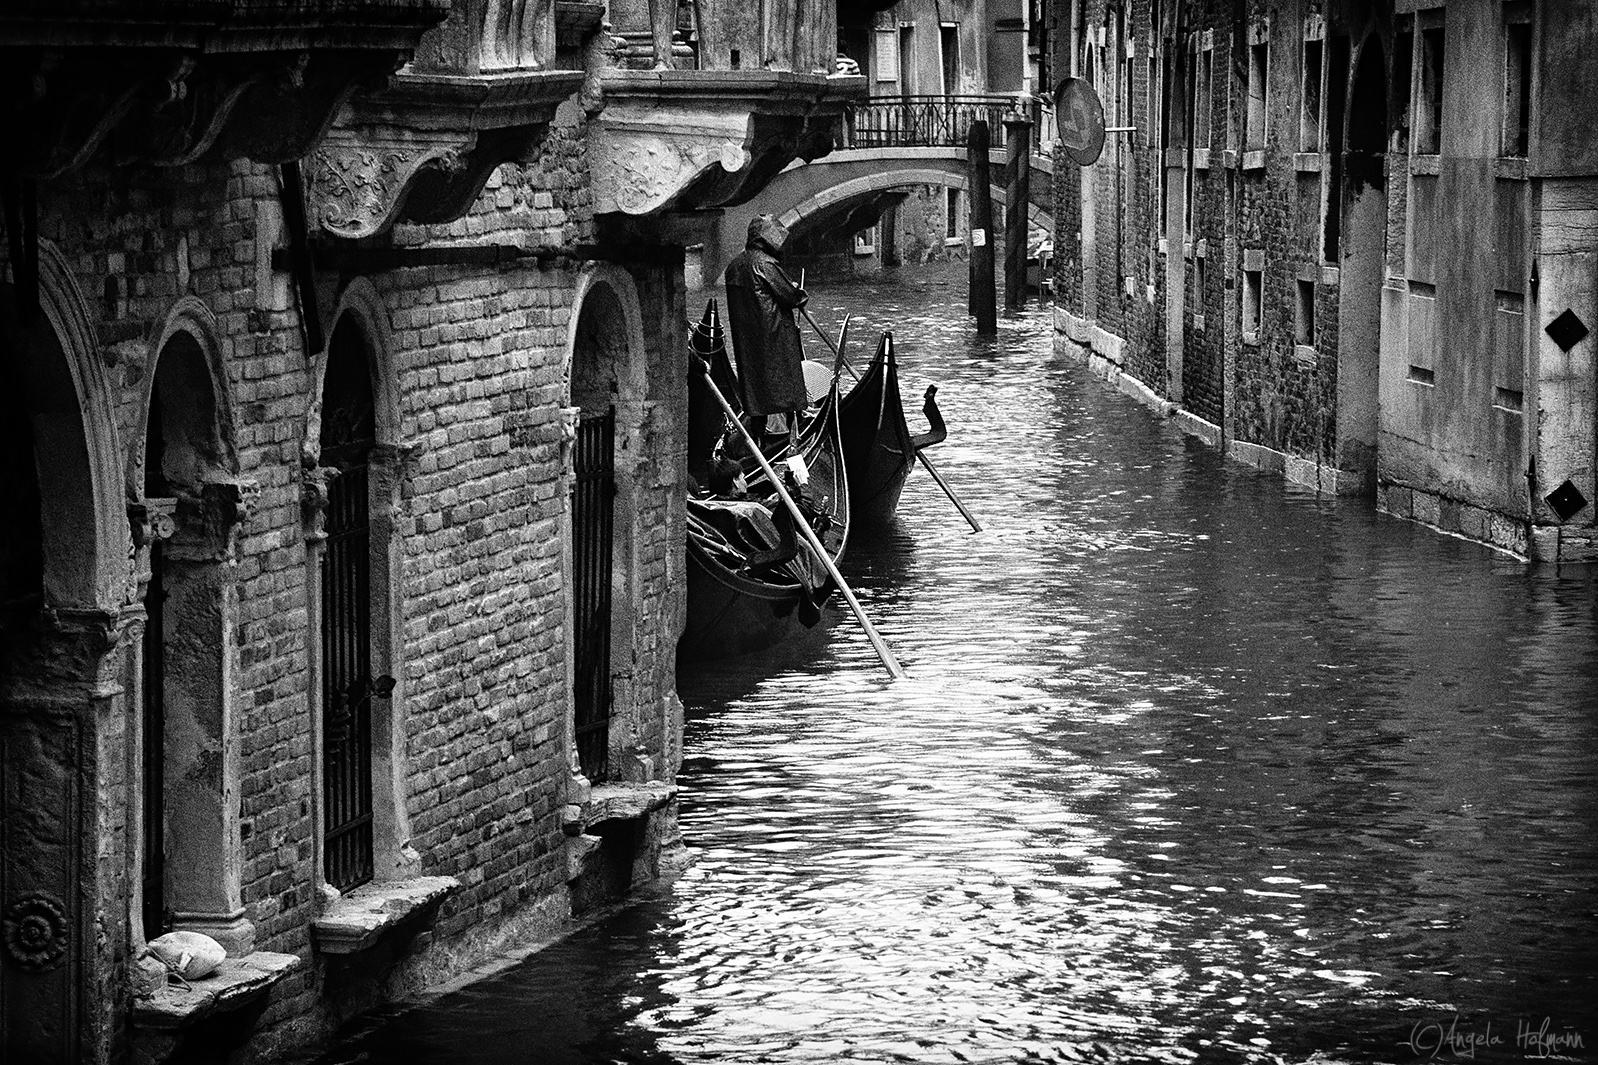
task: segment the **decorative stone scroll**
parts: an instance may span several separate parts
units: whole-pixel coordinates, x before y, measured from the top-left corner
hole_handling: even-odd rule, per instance
[[[464,156],[476,143],[475,133],[421,135],[399,129],[373,130],[336,129],[313,154],[310,165],[310,195],[315,223],[332,235],[350,239],[369,237],[385,231],[398,216],[412,185],[425,166],[456,173],[464,167]]]
[[[411,72],[401,73],[382,91],[357,96],[311,156],[309,194],[315,226],[337,238],[358,239],[382,234],[399,218],[424,224],[448,223],[468,212],[496,167],[512,160],[531,160],[560,103],[580,88],[584,74],[567,70],[518,70],[509,72],[451,76]]]
[[[864,80],[763,71],[612,70],[601,78],[605,107],[596,120],[591,169],[596,213],[617,213],[633,216],[712,209],[745,201],[794,159],[811,159],[829,152],[841,133],[845,106],[863,93]]]

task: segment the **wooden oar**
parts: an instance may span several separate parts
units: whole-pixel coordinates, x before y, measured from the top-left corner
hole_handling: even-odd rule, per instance
[[[918,449],[914,452],[916,457],[958,510],[971,527],[973,532],[981,532],[982,528],[944,478],[925,455],[923,451]],[[800,308],[806,319],[832,350],[835,359],[843,365],[858,382],[859,376],[843,356],[839,347],[818,324],[805,306]]]
[[[904,679],[906,674],[891,650],[874,627],[813,529],[781,482],[780,478],[749,431],[709,374],[705,366],[705,383],[728,417],[738,430],[781,500],[794,519],[796,528],[802,532],[809,546],[826,569],[864,630],[879,658],[893,679]]]

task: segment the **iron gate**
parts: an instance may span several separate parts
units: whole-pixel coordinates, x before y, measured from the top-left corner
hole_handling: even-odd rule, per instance
[[[573,617],[574,645],[574,692],[576,743],[580,768],[591,781],[605,780],[608,769],[608,727],[612,696],[611,673],[611,634],[615,417],[613,408],[602,415],[580,417],[575,448],[572,499]]]
[[[331,886],[342,891],[371,880],[373,873],[371,700],[373,696],[370,649],[371,643],[370,557],[368,502],[368,470],[363,453],[359,460],[343,467],[328,489],[327,541],[321,563],[323,739],[324,749],[324,877]]]
[[[147,616],[142,640],[143,662],[142,695],[142,911],[143,933],[147,941],[167,931],[164,887],[165,857],[164,792],[165,590],[162,542],[151,540],[149,552],[150,577],[146,589],[144,603]]]

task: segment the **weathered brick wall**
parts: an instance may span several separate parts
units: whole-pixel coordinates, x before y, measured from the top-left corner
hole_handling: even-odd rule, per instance
[[[570,765],[563,558],[568,486],[562,432],[572,300],[582,263],[560,260],[507,267],[439,266],[367,274],[387,321],[380,363],[392,376],[394,443],[401,446],[395,616],[400,684],[394,706],[404,737],[403,788],[419,873],[455,875],[463,884],[395,977],[405,986],[460,970],[512,936],[561,916],[568,870],[559,815]],[[125,465],[135,464],[144,439],[143,396],[155,358],[148,345],[179,298],[196,298],[214,318],[218,360],[226,376],[239,478],[259,485],[253,511],[238,530],[232,638],[243,900],[260,949],[296,954],[313,962],[275,990],[252,1050],[263,1058],[311,1038],[382,992],[385,970],[403,959],[386,953],[362,970],[330,970],[312,950],[315,866],[307,547],[301,507],[302,461],[317,387],[286,275],[260,266],[279,236],[276,170],[242,161],[169,170],[96,166],[41,188],[40,230],[68,258],[97,325]],[[666,260],[632,268],[643,303],[648,387],[637,437],[636,633],[628,675],[627,744],[646,757],[629,774],[669,780],[681,753],[672,664],[680,623],[684,355],[681,262]],[[399,227],[395,243],[487,241],[564,246],[593,241],[583,128],[557,126],[534,164],[502,166],[467,217],[446,227]],[[126,1008],[127,900],[131,893],[127,820],[138,807],[121,768],[131,756],[127,729],[102,734],[102,924],[113,956],[106,994]],[[323,277],[327,308],[348,278]]]
[[[1098,325],[1125,340],[1125,370],[1162,394],[1172,394],[1166,336],[1168,257],[1183,255],[1182,405],[1210,422],[1225,422],[1228,387],[1234,391],[1234,419],[1229,427],[1237,439],[1329,462],[1335,442],[1337,299],[1335,286],[1321,283],[1321,175],[1297,171],[1300,44],[1304,16],[1321,10],[1316,0],[1287,4],[1251,0],[1240,23],[1230,2],[1187,4],[1186,27],[1196,35],[1212,34],[1209,166],[1193,169],[1191,242],[1180,229],[1168,234],[1160,207],[1163,158],[1160,128],[1150,122],[1163,108],[1153,97],[1164,93],[1169,148],[1188,160],[1186,115],[1191,55],[1183,39],[1181,61],[1168,67],[1154,50],[1156,5],[1141,0],[1130,7],[1126,34],[1135,41],[1129,121],[1138,131],[1118,156],[1111,143],[1098,164],[1082,172],[1096,191],[1097,273],[1090,279],[1081,279],[1080,197],[1072,180],[1055,181],[1060,302],[1079,315],[1086,306],[1079,285],[1093,284]],[[1263,169],[1243,169],[1238,156],[1243,119],[1242,82],[1233,39],[1240,25],[1268,16],[1272,24],[1267,138]],[[1235,325],[1242,293],[1241,258],[1248,251],[1263,258],[1262,322],[1257,344],[1244,344]],[[1316,276],[1317,359],[1295,359],[1297,279]],[[1104,4],[1087,4],[1087,26],[1104,26]],[[1178,84],[1164,87],[1150,79],[1149,56],[1157,58],[1162,82],[1169,73]],[[1181,203],[1183,175],[1174,171],[1168,193],[1173,204]],[[1200,247],[1205,261],[1201,289],[1197,272]],[[1112,60],[1104,73],[1121,78]],[[1120,91],[1101,84],[1101,96]],[[1225,379],[1229,352],[1233,379]],[[1062,174],[1072,165],[1061,157]]]

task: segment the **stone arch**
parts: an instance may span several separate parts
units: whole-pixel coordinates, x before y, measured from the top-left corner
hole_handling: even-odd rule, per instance
[[[397,373],[393,364],[394,344],[390,311],[377,288],[368,277],[355,277],[343,288],[334,307],[325,332],[330,344],[317,354],[315,365],[316,396],[320,405],[331,339],[340,324],[345,322],[357,325],[363,338],[369,365],[375,423],[374,428],[378,445],[386,447],[399,446],[401,438],[401,421]]]
[[[313,803],[315,810],[315,866],[318,889],[329,886],[329,819],[341,817],[339,785],[326,766],[329,743],[343,743],[346,708],[368,715],[355,728],[370,757],[367,780],[351,784],[356,803],[369,802],[370,837],[357,848],[367,850],[371,868],[344,882],[346,889],[366,877],[379,882],[407,879],[420,866],[420,856],[411,848],[405,772],[405,697],[400,610],[402,483],[410,450],[401,443],[401,421],[390,312],[372,281],[359,276],[342,289],[330,316],[326,347],[312,361],[313,398],[302,448],[307,546],[307,578],[312,650]],[[341,584],[329,581],[328,567],[363,564],[367,580],[355,592],[365,603],[356,605],[329,593]],[[338,522],[348,491],[365,527],[358,541],[340,548]],[[333,646],[340,639],[351,640],[361,664],[347,677]],[[356,617],[363,628],[352,636],[345,625]]]
[[[214,316],[200,299],[186,295],[168,312],[152,347],[152,358],[144,378],[137,426],[148,426],[159,379],[172,395],[162,411],[169,444],[180,443],[180,450],[167,458],[178,464],[166,474],[169,481],[196,486],[237,477],[238,469],[232,390],[220,354],[221,348]],[[127,475],[127,498],[136,499],[144,494],[145,439],[130,441]]]
[[[64,258],[49,241],[39,241],[38,305],[31,315],[20,309],[15,286],[0,282],[0,386],[18,423],[10,429],[8,460],[29,463],[17,479],[31,486],[27,503],[33,521],[12,589],[25,592],[0,619],[0,820],[7,828],[0,845],[0,914],[9,925],[28,924],[31,942],[8,942],[0,959],[0,1024],[7,1052],[21,1060],[70,1061],[89,1053],[103,1020],[87,1003],[97,1002],[99,985],[124,955],[125,885],[118,861],[101,863],[100,845],[112,832],[116,806],[98,799],[102,787],[117,795],[121,710],[119,610],[127,594],[129,532],[120,499],[119,449],[99,347],[84,301]],[[97,933],[109,940],[107,949],[97,947]]]
[[[637,288],[628,272],[613,264],[589,263],[579,275],[573,297],[574,312],[569,320],[564,369],[569,398],[575,401],[580,395],[581,383],[574,377],[581,371],[577,365],[579,353],[592,350],[598,345],[606,356],[620,357],[615,367],[615,393],[641,399],[647,389],[644,350],[643,316]],[[594,330],[586,336],[584,330]]]
[[[43,594],[48,605],[68,609],[116,608],[125,597],[128,574],[128,534],[120,515],[118,457],[120,450],[98,340],[81,292],[64,257],[50,241],[39,240],[39,315],[29,324],[18,319],[16,291],[9,283],[0,283],[0,329],[6,346],[19,354],[14,369],[31,416],[41,493],[43,537]]]
[[[822,189],[779,215],[779,220],[792,231],[800,232],[809,219],[825,211],[836,208],[851,200],[864,199],[883,191],[921,186],[941,186],[969,192],[969,181],[962,161],[956,160],[946,167],[932,166],[887,170],[842,181]],[[1035,205],[1029,205],[1029,220],[1051,231],[1053,226],[1051,217]],[[997,185],[989,185],[994,205],[1004,205],[1005,189]]]
[[[639,566],[640,454],[648,382],[642,309],[637,287],[629,273],[612,264],[589,263],[578,276],[568,332],[565,371],[568,402],[564,415],[573,438],[608,410],[613,412],[614,435],[610,453],[614,490],[610,500],[609,581],[598,575],[600,586],[609,588],[608,620],[579,600],[579,567],[585,564],[579,541],[592,534],[588,516],[568,510],[566,562],[568,597],[568,625],[569,739],[574,773],[619,780],[624,774],[622,761],[635,746],[639,710],[633,688],[633,663],[637,655]],[[593,712],[583,700],[609,708],[602,739],[579,739],[579,715]],[[580,443],[572,449],[564,470],[575,478]],[[604,647],[596,642],[603,632]]]

